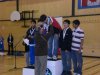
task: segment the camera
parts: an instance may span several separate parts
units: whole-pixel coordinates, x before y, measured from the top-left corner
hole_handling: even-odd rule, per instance
[[[43,28],[43,25],[40,25],[40,28]]]

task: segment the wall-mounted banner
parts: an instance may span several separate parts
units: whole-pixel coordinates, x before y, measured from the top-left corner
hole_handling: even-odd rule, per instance
[[[14,0],[0,0],[0,2],[11,1],[16,1]]]
[[[78,7],[79,9],[90,8],[100,8],[100,0],[78,0]]]

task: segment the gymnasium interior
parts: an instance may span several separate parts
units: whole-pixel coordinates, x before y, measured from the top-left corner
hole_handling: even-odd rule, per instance
[[[45,14],[49,16],[56,17],[62,17],[63,20],[68,19],[71,21],[71,29],[72,27],[72,21],[76,19],[80,20],[81,24],[81,28],[83,28],[85,34],[83,50],[83,70],[82,68],[83,75],[100,75],[100,32],[99,34],[100,28],[100,0],[88,0],[86,1],[90,1],[94,2],[97,1],[99,2],[97,6],[91,7],[93,6],[87,7],[85,7],[79,6],[83,3],[79,2],[83,0],[0,0],[0,35],[2,35],[4,39],[4,55],[0,55],[0,75],[22,75],[23,66],[24,68],[25,66],[25,57],[24,53],[25,53],[24,47],[22,44],[23,40],[22,40],[25,33],[29,27],[31,23],[30,24],[30,19],[33,18],[34,18],[37,22],[41,14]],[[16,60],[15,61],[15,56],[9,56],[7,55],[8,47],[7,42],[7,38],[10,32],[11,34],[12,32],[14,39],[14,48],[19,56],[16,56]],[[20,14],[21,19],[16,21],[11,21],[11,13],[14,11],[18,11]],[[60,54],[59,57],[60,58],[61,58]]]

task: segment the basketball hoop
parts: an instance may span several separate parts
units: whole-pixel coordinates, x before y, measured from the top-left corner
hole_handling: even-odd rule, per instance
[[[18,11],[14,11],[11,13],[10,20],[12,21],[16,21],[20,20],[20,13]]]

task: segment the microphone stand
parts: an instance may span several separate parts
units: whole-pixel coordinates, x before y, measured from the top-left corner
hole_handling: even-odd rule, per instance
[[[15,48],[15,52],[14,56],[15,54],[15,59],[14,68],[12,69],[17,69],[16,60],[16,52],[17,52],[16,48],[20,42],[21,42],[23,38],[21,38],[15,45],[13,48],[14,50]],[[9,71],[12,70],[11,68]]]

